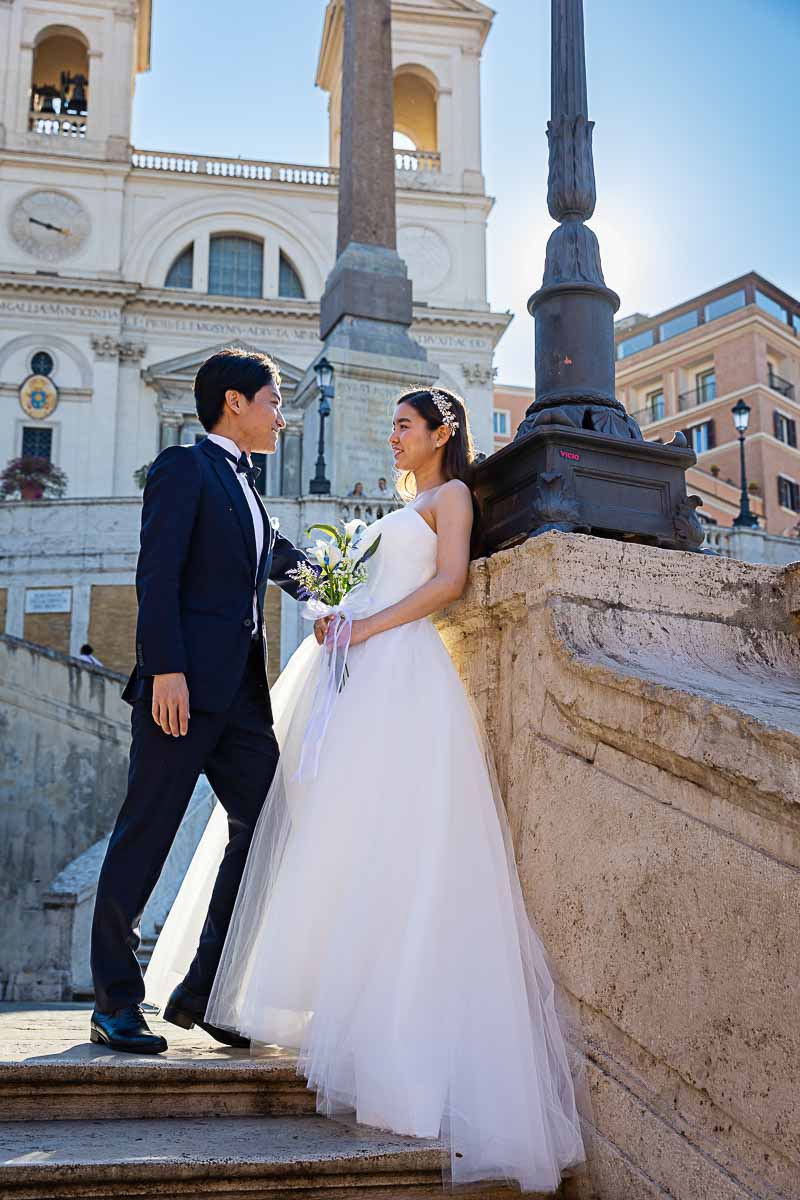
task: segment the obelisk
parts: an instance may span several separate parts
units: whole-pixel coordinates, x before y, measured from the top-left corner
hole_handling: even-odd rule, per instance
[[[395,165],[393,142],[393,82],[391,44],[391,0],[345,0],[337,257],[321,300],[320,335],[324,342],[353,349],[424,359],[426,352],[409,337],[407,332],[412,320],[412,290],[405,264],[396,250]]]
[[[326,435],[326,464],[333,496],[347,496],[358,481],[367,496],[375,494],[379,477],[391,478],[393,461],[387,444],[395,398],[404,390],[434,381],[438,370],[408,331],[412,321],[412,287],[405,264],[396,250],[395,170],[390,0],[345,0],[342,66],[342,113],[336,262],[328,278],[320,307],[320,336],[325,344],[323,354],[334,367],[334,391]],[[313,475],[312,450],[318,438],[317,396],[312,371],[304,380],[297,399],[305,408],[304,477]]]

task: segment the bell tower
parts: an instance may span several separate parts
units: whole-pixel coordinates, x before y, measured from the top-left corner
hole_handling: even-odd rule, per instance
[[[13,4],[0,4],[0,44],[7,47],[6,59],[0,68],[0,145],[9,150],[49,154],[66,154],[109,161],[126,161],[129,151],[133,92],[136,74],[149,68],[151,17],[151,0],[50,0],[45,8],[33,0],[19,0]]]
[[[399,167],[423,173],[445,191],[484,194],[480,132],[480,70],[482,50],[495,16],[492,8],[476,0],[392,0],[392,57],[394,104],[394,140]],[[329,0],[325,15],[317,67],[316,84],[329,94],[329,160],[332,166],[339,166],[342,117],[342,61],[345,0]]]

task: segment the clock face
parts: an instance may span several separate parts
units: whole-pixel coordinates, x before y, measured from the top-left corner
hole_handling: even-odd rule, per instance
[[[37,191],[27,195],[16,204],[11,214],[11,232],[14,239],[21,248],[36,258],[47,262],[56,262],[75,254],[85,242],[90,230],[90,219],[85,209],[76,199],[64,193],[52,191]]]

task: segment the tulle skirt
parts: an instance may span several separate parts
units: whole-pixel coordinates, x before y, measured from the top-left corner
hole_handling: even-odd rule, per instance
[[[564,1170],[584,1160],[569,1059],[556,1012],[554,985],[541,944],[526,915],[504,813],[480,723],[438,633],[427,619],[386,632],[351,650],[348,677],[334,704],[315,778],[297,778],[300,749],[324,654],[311,637],[296,652],[272,693],[282,760],[258,824],[207,1013],[208,1021],[246,1034],[254,1041],[298,1049],[298,1070],[316,1091],[318,1111],[330,1115],[354,1111],[358,1122],[412,1136],[447,1139],[453,1184],[493,1179],[516,1180],[523,1190],[554,1190]],[[193,935],[180,934],[181,916],[166,925],[153,967],[172,982],[182,970],[173,950],[183,940],[185,958]],[[190,904],[196,911],[205,873],[196,862]]]

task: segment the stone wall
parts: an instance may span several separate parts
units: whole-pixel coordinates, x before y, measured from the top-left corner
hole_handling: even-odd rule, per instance
[[[800,1019],[800,588],[800,566],[775,569],[570,535],[550,534],[475,564],[467,594],[443,619],[440,630],[488,726],[512,828],[525,896],[585,1034],[592,1114],[587,1123],[594,1194],[602,1200],[725,1200],[800,1196]]]
[[[11,1000],[70,999],[70,946],[62,945],[64,925],[44,903],[50,885],[61,870],[111,829],[125,792],[129,742],[130,711],[120,698],[122,678],[108,671],[90,668],[55,652],[6,636],[0,636],[0,862],[0,900],[3,917],[0,932],[0,998]]]

